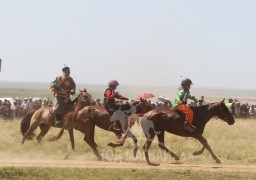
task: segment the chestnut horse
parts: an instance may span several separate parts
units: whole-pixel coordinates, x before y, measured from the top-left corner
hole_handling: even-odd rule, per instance
[[[118,145],[115,145],[111,143],[108,144],[113,147],[122,146],[126,137],[122,138],[122,133],[124,133],[124,130],[123,132],[114,130],[113,127],[113,122],[110,121],[111,116],[107,111],[104,106],[87,106],[78,112],[75,120],[74,127],[77,130],[85,134],[84,140],[92,149],[94,153],[100,161],[102,158],[97,149],[97,145],[94,140],[95,132],[95,126],[96,126],[107,131],[111,131],[112,132],[116,135],[118,139],[122,139],[122,143]],[[141,99],[139,99],[141,100],[132,104],[133,105],[134,105],[136,109],[136,114],[137,112],[138,116],[142,116],[147,112],[152,110],[153,108],[149,102],[145,100]],[[127,129],[125,132],[126,135],[128,131],[128,135],[128,136],[132,138],[135,144],[134,152],[134,156],[136,156],[138,148],[137,143],[138,142],[136,137]],[[58,136],[53,139],[53,140],[57,140],[58,139],[62,136],[64,129],[63,127]],[[129,136],[130,133],[131,136]]]
[[[165,151],[177,160],[179,160],[179,157],[166,147],[164,140],[164,135],[165,131],[179,136],[188,137],[192,137],[198,140],[204,147],[199,151],[195,151],[193,155],[201,155],[206,148],[209,151],[212,157],[217,163],[221,163],[217,156],[213,152],[207,141],[203,136],[204,129],[206,124],[211,118],[215,116],[231,125],[235,124],[234,118],[226,106],[223,99],[223,101],[209,105],[200,106],[196,107],[191,107],[194,113],[194,119],[193,124],[196,128],[195,132],[190,132],[184,129],[184,125],[185,119],[183,114],[177,113],[177,111],[173,109],[161,110],[153,110],[145,114],[141,123],[144,133],[147,139],[143,147],[147,163],[154,166],[160,165],[158,164],[150,163],[148,151],[153,140],[156,134],[158,138],[159,147]]]
[[[82,109],[85,106],[92,105],[93,101],[90,94],[86,92],[82,91],[80,91],[80,93],[77,98],[70,102],[66,104],[64,117],[63,118],[63,125],[54,126],[54,118],[49,109],[47,108],[41,108],[38,110],[34,111],[34,110],[30,111],[22,118],[21,125],[21,130],[23,137],[22,143],[24,143],[26,139],[31,139],[31,137],[38,126],[39,126],[41,131],[37,137],[37,140],[39,143],[49,130],[51,126],[54,127],[60,128],[64,127],[69,129],[69,133],[72,147],[73,151],[75,149],[74,145],[74,141],[73,128],[72,128],[70,123],[78,111]]]

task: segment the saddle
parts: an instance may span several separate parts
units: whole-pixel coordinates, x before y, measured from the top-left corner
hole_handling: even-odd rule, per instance
[[[106,103],[104,106],[107,111],[110,115],[111,117],[117,109],[119,109],[125,112],[125,111],[130,109],[131,107],[129,103],[125,103],[113,104]],[[127,113],[129,114],[126,113],[126,115],[130,116],[129,115],[131,114]]]
[[[64,104],[64,115],[66,113],[68,105],[72,102],[70,101],[68,101],[68,102]],[[49,108],[49,114],[53,116],[54,118],[55,116],[55,115],[53,111],[53,107],[49,107],[48,110]]]
[[[185,114],[177,110],[176,111],[178,115],[177,118],[180,118],[184,120],[185,122]]]

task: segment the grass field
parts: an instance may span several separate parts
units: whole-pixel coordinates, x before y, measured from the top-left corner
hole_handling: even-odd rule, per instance
[[[76,152],[72,152],[70,145],[68,133],[64,133],[63,137],[57,142],[47,142],[47,137],[55,135],[58,133],[59,129],[55,128],[51,128],[41,144],[39,144],[35,141],[26,141],[24,145],[21,145],[22,136],[19,129],[20,127],[20,120],[8,121],[0,120],[0,138],[1,142],[0,151],[0,158],[3,159],[7,157],[8,159],[23,158],[31,158],[38,159],[45,157],[52,159],[75,159],[77,158],[86,160],[87,159],[95,159],[95,158],[90,148],[83,140],[83,134],[75,130],[75,138]],[[256,137],[254,128],[256,124],[256,120],[237,120],[234,126],[230,126],[220,120],[212,120],[207,124],[205,133],[204,134],[213,150],[223,163],[249,163],[256,164],[256,158],[255,154],[256,146]],[[95,141],[99,145],[99,149],[105,158],[113,159],[117,161],[144,161],[144,154],[142,148],[145,141],[145,138],[140,127],[135,125],[132,130],[132,131],[139,140],[139,149],[138,156],[135,160],[132,156],[133,143],[132,140],[128,139],[125,146],[120,148],[114,149],[105,145],[109,142],[115,140],[115,137],[113,133],[96,128]],[[201,156],[194,157],[191,155],[195,150],[199,150],[201,148],[201,144],[195,140],[190,138],[185,138],[166,133],[166,145],[173,150],[176,154],[180,156],[183,162],[190,163],[198,162],[199,163],[212,163],[213,161],[210,155],[207,151]],[[158,148],[157,140],[155,138],[150,150],[150,155],[152,160],[164,162],[171,162],[175,161]],[[37,133],[40,131],[37,128]]]
[[[208,177],[210,179],[242,179],[254,179],[256,176],[256,172],[217,172],[185,170],[169,170],[163,169],[158,175],[159,169],[142,170],[134,169],[117,169],[119,170],[105,168],[95,169],[84,169],[74,168],[70,169],[64,168],[40,168],[10,167],[8,168],[0,168],[0,178],[3,179],[15,178],[42,179],[69,179],[104,179],[108,178],[113,179],[154,179],[154,177],[165,179],[204,179]],[[5,160],[23,160],[27,161],[34,160],[60,160],[97,161],[88,145],[84,143],[82,133],[75,131],[75,139],[76,151],[72,152],[67,131],[58,142],[47,142],[46,138],[52,135],[56,135],[59,130],[53,127],[40,145],[35,141],[27,141],[23,146],[21,143],[21,134],[19,130],[20,121],[17,119],[11,122],[0,120],[0,139],[1,143],[0,150],[0,159]],[[256,165],[256,159],[255,152],[256,146],[255,142],[256,138],[254,128],[256,124],[256,120],[237,120],[234,126],[230,126],[220,120],[211,120],[207,126],[204,134],[213,150],[220,159],[223,164],[236,165]],[[100,129],[96,128],[96,142],[103,157],[115,163],[121,162],[138,163],[145,163],[146,166],[143,150],[142,149],[145,139],[140,127],[134,126],[132,130],[139,140],[139,150],[137,158],[132,157],[133,142],[129,139],[125,146],[120,148],[114,149],[105,145],[116,138],[112,133],[104,131]],[[190,138],[184,138],[169,134],[166,134],[166,143],[182,160],[178,163],[189,164],[215,164],[207,150],[203,155],[195,157],[191,155],[195,150],[199,150],[201,147],[200,143]],[[150,156],[152,160],[162,163],[175,163],[175,160],[158,148],[157,141],[155,140],[150,150]],[[109,166],[112,166],[110,161]]]
[[[152,179],[171,179],[175,180],[179,179],[206,180],[217,179],[226,180],[255,179],[256,173],[249,173],[227,172],[211,172],[201,171],[179,170],[180,171],[172,170],[160,170],[162,171],[152,169],[150,170],[139,170],[133,169],[129,170],[125,169],[83,169],[53,168],[55,169],[49,168],[15,168],[0,168],[0,179],[21,179],[19,180],[28,179],[32,180],[35,179],[44,179],[48,180],[61,179],[96,179],[100,180],[109,179],[138,179],[136,180],[145,179],[149,180]]]

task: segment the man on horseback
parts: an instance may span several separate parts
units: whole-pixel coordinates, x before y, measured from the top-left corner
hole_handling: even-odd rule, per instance
[[[187,79],[182,80],[181,85],[182,86],[179,90],[177,94],[177,96],[174,102],[173,103],[173,108],[175,108],[179,111],[185,114],[185,120],[186,120],[184,124],[184,129],[189,130],[187,131],[193,132],[196,128],[196,127],[192,125],[193,119],[193,112],[187,105],[188,98],[189,99],[191,99],[195,101],[196,103],[200,100],[190,94],[190,88],[193,84],[191,80],[187,78]]]
[[[104,95],[104,101],[105,107],[111,115],[116,112],[119,108],[116,104],[114,99],[127,100],[129,99],[121,95],[117,92],[115,92],[116,89],[119,84],[117,80],[110,80],[108,83],[108,88],[105,90]],[[118,119],[113,119],[113,129],[118,130],[116,131],[121,131],[121,127],[119,126]]]
[[[70,68],[66,66],[62,68],[62,70],[63,74],[57,77],[51,84],[51,89],[54,93],[54,100],[52,109],[55,117],[54,120],[55,125],[61,124],[63,116],[64,112],[64,104],[69,102],[70,100],[70,95],[75,95],[76,85],[72,77],[70,77]]]

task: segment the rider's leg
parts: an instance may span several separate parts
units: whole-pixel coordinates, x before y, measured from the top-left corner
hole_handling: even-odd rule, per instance
[[[113,120],[113,129],[118,131],[122,131],[121,126],[119,120]]]
[[[193,112],[187,105],[183,104],[177,106],[177,110],[185,114],[185,120],[186,120],[184,124],[184,128],[189,131],[193,132],[195,129],[196,128],[192,125],[194,113]]]
[[[53,107],[53,111],[55,116],[54,120],[54,124],[57,125],[62,122],[62,120],[64,112],[64,102],[65,98],[63,97],[57,96],[54,98]]]
[[[113,125],[113,129],[117,131],[122,131],[122,129],[121,125],[119,121],[119,117],[120,119],[118,112],[119,112],[119,108],[118,110],[117,108],[113,114],[113,119],[112,117]]]

